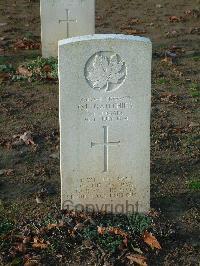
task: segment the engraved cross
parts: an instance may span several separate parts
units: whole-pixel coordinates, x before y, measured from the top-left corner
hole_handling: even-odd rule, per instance
[[[108,126],[103,126],[104,132],[104,143],[97,143],[91,142],[91,147],[93,147],[99,145],[103,146],[104,148],[104,172],[108,172],[108,168],[109,154],[109,146],[115,146],[120,145],[120,141],[112,142],[109,141],[108,130]]]
[[[66,9],[66,19],[60,20],[59,19],[59,24],[63,22],[66,22],[67,24],[67,37],[69,37],[69,26],[70,22],[77,22],[77,20],[75,19],[69,19],[69,15],[70,13],[68,9]]]

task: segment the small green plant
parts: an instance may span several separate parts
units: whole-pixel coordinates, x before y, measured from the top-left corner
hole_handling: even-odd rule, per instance
[[[16,81],[24,79],[27,79],[31,81],[46,80],[57,80],[58,78],[58,63],[57,59],[52,57],[48,58],[37,57],[36,59],[29,61],[26,62],[18,68],[17,74],[13,76],[13,80]]]
[[[194,181],[190,181],[188,185],[189,189],[194,190],[200,190],[200,180],[192,180]]]
[[[116,252],[118,248],[122,245],[126,235],[129,237],[142,235],[147,229],[149,229],[152,224],[152,219],[146,215],[137,213],[126,215],[105,215],[100,218],[98,222],[99,226],[91,225],[87,227],[83,230],[83,235],[85,239],[88,239],[99,245],[104,249],[112,253]],[[98,228],[101,228],[99,233]]]
[[[198,61],[200,61],[200,56],[198,55],[197,55],[193,57],[193,60],[197,62]]]
[[[4,220],[3,218],[0,222],[0,237],[6,234],[13,229],[14,226],[13,223],[12,223],[6,219]]]
[[[108,233],[110,232],[106,232],[103,234],[99,234],[97,230],[97,227],[93,226],[88,226],[90,227],[86,227],[83,231],[83,237],[86,239],[88,239],[93,242],[99,245],[104,249],[108,251],[113,253],[116,252],[116,251],[123,242],[123,237],[119,235],[113,234]]]
[[[152,223],[152,219],[149,217],[139,213],[134,213],[128,216],[128,218],[129,224],[131,228],[131,230],[135,233],[137,232],[142,233],[149,228]]]
[[[157,84],[162,85],[169,83],[168,80],[167,80],[164,78],[159,78],[161,79],[157,79],[156,82]]]
[[[192,83],[189,88],[190,95],[194,98],[199,98],[200,96],[200,84],[194,83]]]
[[[13,73],[15,71],[12,65],[10,63],[9,65],[3,64],[4,65],[0,65],[0,74],[1,72],[6,73]]]

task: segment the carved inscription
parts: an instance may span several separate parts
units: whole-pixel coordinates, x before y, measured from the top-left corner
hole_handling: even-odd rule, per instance
[[[103,199],[124,198],[128,199],[134,197],[136,194],[136,189],[134,184],[130,177],[121,177],[111,178],[107,177],[99,179],[94,177],[88,177],[90,178],[85,178],[80,180],[80,183],[79,187],[75,189],[73,194],[66,195],[66,196],[68,200],[83,199],[94,199],[98,198]],[[133,176],[132,179],[133,181]]]
[[[110,122],[114,121],[117,122],[124,121],[128,121],[129,119],[129,115],[130,111],[134,108],[133,103],[132,97],[128,96],[120,97],[109,97],[103,96],[105,97],[101,97],[93,98],[95,97],[87,98],[83,98],[80,100],[80,104],[78,105],[78,109],[83,115],[83,120],[87,122]]]
[[[125,80],[127,73],[127,68],[125,63],[118,54],[116,54],[112,52],[99,52],[95,54],[87,61],[85,68],[85,77],[90,87],[96,90],[101,90],[107,92],[117,90],[122,85]]]

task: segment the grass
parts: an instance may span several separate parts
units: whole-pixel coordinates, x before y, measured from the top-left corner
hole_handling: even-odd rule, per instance
[[[188,183],[188,188],[192,190],[200,190],[200,180],[193,180]]]
[[[196,62],[200,61],[200,56],[198,55],[194,56],[193,55],[193,60]]]
[[[10,64],[3,64],[1,65],[0,66],[0,73],[11,73],[15,71],[12,65]]]
[[[200,84],[196,83],[192,83],[189,88],[189,92],[192,97],[195,98],[199,98],[200,96]]]
[[[5,259],[9,261],[12,258],[12,265],[21,265],[23,252],[15,252],[13,258],[7,256],[10,250],[13,250],[13,246],[16,247],[16,243],[19,246],[24,237],[24,232],[29,232],[28,236],[30,239],[26,245],[30,250],[33,243],[34,236],[43,239],[44,243],[49,243],[47,248],[38,249],[38,254],[54,259],[56,254],[67,254],[77,245],[84,245],[84,241],[89,241],[95,247],[101,247],[106,252],[113,254],[123,248],[127,248],[131,250],[135,247],[143,247],[143,242],[142,237],[144,232],[149,229],[150,231],[153,226],[153,222],[152,217],[137,213],[126,215],[97,214],[93,217],[82,213],[71,214],[69,213],[65,214],[60,212],[58,213],[53,211],[43,218],[33,219],[28,219],[27,224],[23,218],[23,224],[19,221],[15,223],[15,224],[6,219],[0,220],[0,252],[5,252]],[[78,230],[74,229],[77,225],[81,225],[84,227]],[[101,228],[105,231],[101,234],[97,228]]]
[[[156,84],[161,85],[167,84],[170,82],[165,78],[160,78],[156,80]]]
[[[13,229],[14,225],[13,223],[6,219],[1,218],[0,221],[0,237],[4,236],[5,235]]]

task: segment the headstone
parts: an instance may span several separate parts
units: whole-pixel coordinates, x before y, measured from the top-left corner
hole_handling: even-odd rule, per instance
[[[56,57],[58,56],[58,41],[64,39],[71,37],[84,35],[91,34],[95,34],[95,0],[40,0],[41,26],[42,57],[49,57],[51,56]]]
[[[149,39],[141,37],[120,35],[90,35],[59,41],[59,68],[60,90],[60,114],[61,148],[62,209],[69,209],[95,211],[103,211],[116,213],[139,212],[145,212],[149,210],[150,204],[150,131],[151,63],[152,47]]]

